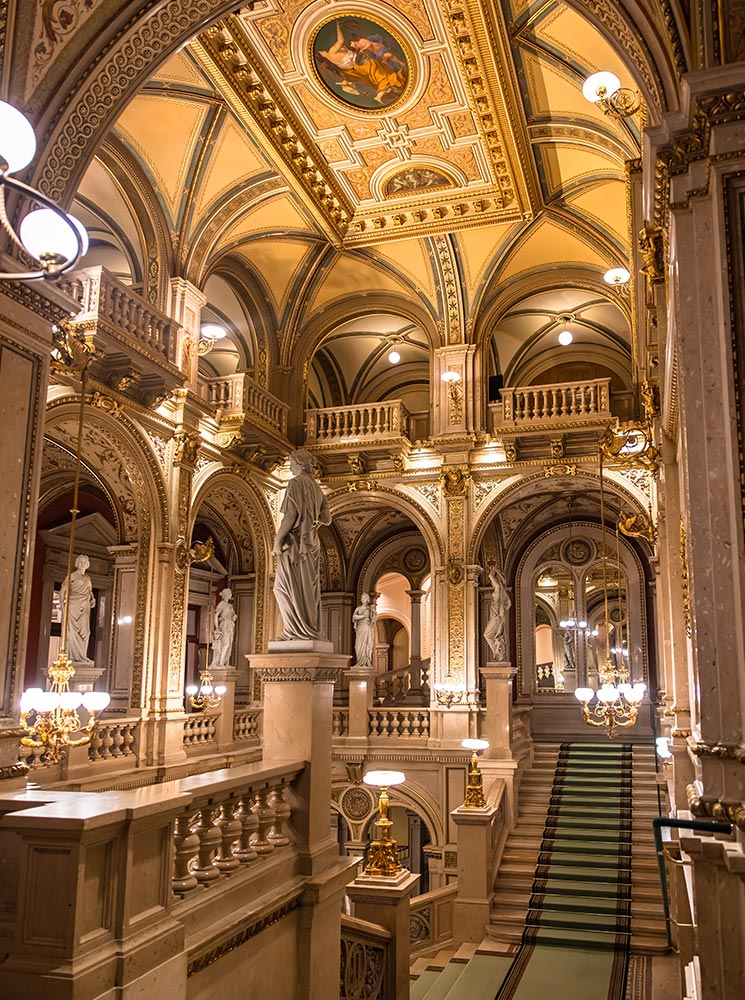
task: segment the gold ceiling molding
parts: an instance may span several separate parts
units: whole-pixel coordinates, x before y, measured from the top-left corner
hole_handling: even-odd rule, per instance
[[[675,68],[679,80],[683,75],[688,69],[686,54],[686,47],[683,43],[676,18],[670,0],[659,0],[662,10],[662,17],[670,42]]]
[[[515,220],[531,215],[539,202],[526,142],[522,150],[511,125],[519,106],[506,72],[509,59],[502,42],[501,16],[475,0],[451,0],[431,17],[433,38],[447,30],[453,42],[446,101],[431,81],[433,50],[413,53],[411,69],[420,78],[408,92],[400,111],[370,113],[361,133],[359,108],[345,108],[341,99],[336,115],[330,105],[331,123],[316,120],[320,106],[314,94],[318,84],[303,61],[288,72],[287,59],[302,59],[297,44],[288,49],[293,30],[302,34],[310,15],[301,13],[282,45],[282,60],[272,46],[260,14],[231,16],[207,29],[191,47],[193,55],[226,97],[230,105],[305,202],[335,245],[356,246]],[[391,177],[407,167],[436,170],[449,162],[453,186],[418,187],[383,197],[376,187],[377,203],[356,204],[350,169],[357,163],[355,177],[370,187],[374,175]],[[452,100],[461,92],[467,100],[460,105],[475,123],[470,145],[459,132],[455,143],[447,125],[453,113]],[[330,161],[329,129],[341,130],[332,147],[346,155],[343,161]],[[467,151],[480,180],[470,175],[460,161]],[[430,125],[413,124],[409,119],[414,110],[425,113]],[[426,149],[436,141],[439,151],[431,164]]]
[[[334,244],[339,245],[346,231],[353,210],[325,161],[299,122],[291,118],[286,102],[279,89],[252,55],[237,18],[231,17],[212,26],[192,44],[191,50],[200,66],[212,77],[218,72],[225,87],[221,89],[228,103],[241,120],[251,128],[252,133],[282,172],[296,182],[295,191],[313,212]]]

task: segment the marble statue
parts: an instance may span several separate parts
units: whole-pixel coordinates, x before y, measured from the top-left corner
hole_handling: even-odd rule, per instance
[[[370,597],[368,593],[362,593],[360,605],[356,608],[353,614],[353,623],[356,635],[355,642],[355,667],[371,668],[374,644],[375,624],[377,617],[377,612],[370,602]]]
[[[64,580],[60,589],[60,604],[62,609],[63,623],[67,620],[65,643],[65,651],[72,662],[89,664],[93,662],[88,655],[88,648],[90,637],[90,609],[96,605],[92,582],[87,573],[90,563],[89,557],[82,553],[75,560],[76,569]],[[69,608],[66,607],[69,599]]]
[[[293,477],[289,480],[281,509],[283,517],[274,540],[273,553],[278,557],[273,588],[284,626],[278,640],[321,640],[320,623],[320,546],[318,526],[331,524],[331,517],[323,491],[312,476],[313,458],[307,451],[297,450],[290,455],[290,467]]]
[[[212,635],[213,649],[212,667],[227,667],[230,663],[230,657],[232,650],[237,614],[232,604],[233,596],[230,588],[224,588],[220,594],[221,599],[215,609],[213,621],[213,631]]]
[[[488,575],[492,586],[492,595],[488,622],[484,631],[484,637],[496,662],[504,662],[507,658],[507,645],[506,630],[507,614],[512,604],[511,598],[503,574],[494,567]]]

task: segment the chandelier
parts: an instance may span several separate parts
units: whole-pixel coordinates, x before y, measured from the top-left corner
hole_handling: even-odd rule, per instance
[[[0,100],[0,228],[5,232],[16,249],[31,256],[38,267],[32,271],[0,272],[0,279],[13,280],[53,279],[73,268],[88,249],[88,235],[82,224],[72,216],[65,213],[51,200],[36,189],[11,176],[29,165],[36,152],[36,138],[32,126],[22,113],[6,102]],[[17,230],[8,217],[6,194],[8,190],[16,192],[41,206],[23,217]]]
[[[228,688],[224,685],[215,685],[209,666],[210,644],[211,630],[208,625],[204,668],[199,672],[199,685],[189,685],[185,688],[191,707],[197,710],[213,709],[219,706]],[[214,541],[211,537],[203,543],[199,543],[194,547],[203,558],[210,558],[214,552]],[[209,601],[212,601],[213,579],[213,567],[210,565],[209,586]]]
[[[614,737],[616,729],[635,725],[647,686],[641,682],[630,683],[630,675],[628,651],[621,640],[611,647],[610,642],[611,625],[608,602],[608,553],[605,541],[605,509],[603,467],[603,451],[602,446],[599,453],[600,469],[600,489],[601,523],[603,538],[603,567],[605,642],[605,659],[598,671],[599,684],[597,691],[588,686],[575,689],[575,696],[582,706],[583,721],[592,727],[605,728],[609,739]],[[619,612],[621,607],[621,575],[619,534],[616,529],[618,590]]]
[[[20,722],[25,731],[20,741],[23,746],[43,750],[42,759],[49,764],[59,763],[66,755],[68,748],[81,746],[89,743],[97,721],[95,715],[105,709],[110,701],[110,694],[102,691],[72,691],[69,685],[76,670],[66,651],[70,603],[68,583],[68,596],[64,603],[60,649],[55,661],[48,667],[49,689],[31,688],[22,693],[20,709]],[[78,508],[84,409],[88,365],[94,356],[91,352],[82,367],[73,495],[66,579],[70,581],[72,573],[76,520],[80,512]],[[85,725],[77,712],[82,706],[90,716]]]

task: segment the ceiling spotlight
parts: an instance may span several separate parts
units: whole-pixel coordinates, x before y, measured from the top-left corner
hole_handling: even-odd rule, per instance
[[[609,99],[622,87],[619,78],[611,72],[606,71],[602,71],[591,75],[585,81],[582,88],[583,96],[592,103],[599,103],[604,100]]]
[[[629,282],[631,276],[629,271],[625,268],[621,267],[612,268],[605,272],[604,277],[605,282],[610,285],[617,286],[623,285]]]
[[[573,342],[573,336],[572,332],[567,329],[563,329],[558,335],[558,340],[559,344],[563,346],[567,346]]]
[[[460,381],[460,373],[452,370],[445,370],[441,375],[441,381],[448,383],[454,383]]]
[[[398,364],[401,359],[400,353],[396,350],[392,350],[388,355],[388,361],[392,364]]]

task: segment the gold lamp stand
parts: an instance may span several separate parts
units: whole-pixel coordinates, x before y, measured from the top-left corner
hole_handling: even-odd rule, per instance
[[[387,793],[389,787],[401,784],[406,778],[402,771],[369,771],[362,779],[367,784],[380,789],[378,805],[380,817],[375,823],[378,833],[377,839],[371,841],[362,877],[390,880],[398,880],[409,874],[400,863],[397,843],[391,836],[392,821],[388,817],[389,798]]]
[[[467,808],[486,808],[486,803],[483,788],[483,776],[478,765],[478,753],[489,748],[489,741],[482,739],[465,739],[460,743],[464,748],[472,751],[469,769],[469,782],[467,786],[463,806]]]

